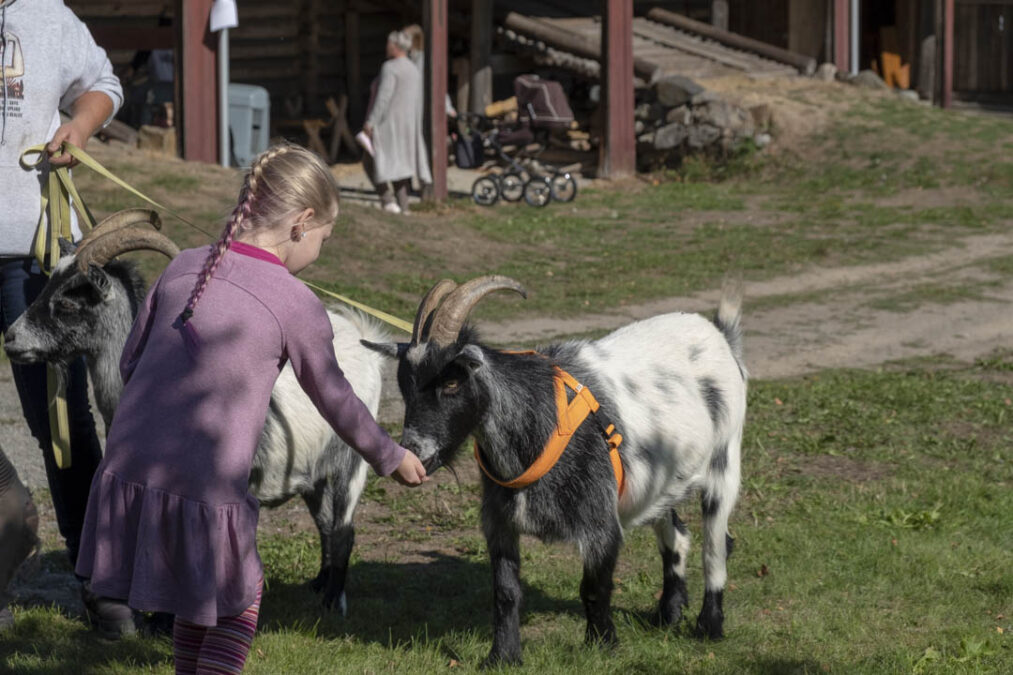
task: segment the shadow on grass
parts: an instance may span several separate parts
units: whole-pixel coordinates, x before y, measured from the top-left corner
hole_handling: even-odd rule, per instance
[[[69,673],[93,672],[105,666],[140,670],[171,662],[171,642],[167,639],[155,639],[137,636],[117,641],[104,640],[80,620],[61,617],[55,623],[51,613],[38,610],[26,610],[17,616],[14,628],[0,636],[0,672],[14,672],[25,675],[65,675]],[[4,670],[6,664],[11,670]]]
[[[311,590],[308,583],[285,583],[268,577],[262,605],[260,626],[262,630],[293,630],[327,638],[350,636],[385,646],[408,642],[421,635],[434,640],[451,633],[477,630],[487,640],[491,634],[492,608],[492,576],[488,562],[478,562],[431,552],[429,562],[411,563],[362,562],[353,565],[349,571],[347,588],[348,616],[343,618],[337,610],[329,611],[323,608],[320,597]],[[572,598],[559,599],[525,583],[522,578],[523,593],[522,620],[533,613],[584,613],[574,586]]]

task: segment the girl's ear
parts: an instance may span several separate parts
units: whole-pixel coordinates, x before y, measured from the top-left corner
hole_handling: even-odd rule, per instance
[[[290,232],[290,238],[294,241],[300,240],[305,232],[309,229],[315,215],[315,211],[311,206],[298,213],[292,222],[293,223]]]

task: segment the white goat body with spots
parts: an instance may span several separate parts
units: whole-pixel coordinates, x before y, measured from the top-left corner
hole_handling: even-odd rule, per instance
[[[696,490],[720,497],[721,508],[731,510],[738,490],[740,448],[746,404],[746,379],[724,335],[709,321],[697,314],[669,313],[630,324],[594,342],[584,343],[577,354],[587,368],[593,371],[607,389],[617,413],[615,422],[624,439],[620,451],[626,473],[626,489],[618,504],[618,515],[624,529],[656,520]],[[719,394],[721,404],[712,409],[701,389],[703,382]],[[725,462],[712,462],[716,453],[727,452]]]

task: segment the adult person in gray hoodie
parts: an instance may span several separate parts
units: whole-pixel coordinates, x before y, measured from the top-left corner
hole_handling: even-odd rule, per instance
[[[70,165],[73,158],[57,151],[65,140],[83,148],[96,130],[107,123],[122,102],[122,88],[103,49],[97,46],[85,25],[59,0],[0,0],[0,190],[4,206],[0,210],[0,331],[5,332],[37,296],[47,281],[31,251],[41,208],[40,192],[51,166]],[[41,448],[60,533],[65,540],[72,566],[76,559],[91,480],[102,454],[88,400],[86,370],[83,358],[70,365],[67,392],[72,463],[68,469],[57,468],[53,454],[49,426],[46,365],[42,364],[10,364],[26,420]],[[86,605],[93,617],[105,622],[113,634],[132,632],[129,608],[102,602],[86,594]],[[28,147],[47,142],[51,157],[36,169],[24,169],[19,162],[20,155]],[[68,123],[61,123],[60,109],[71,115]]]

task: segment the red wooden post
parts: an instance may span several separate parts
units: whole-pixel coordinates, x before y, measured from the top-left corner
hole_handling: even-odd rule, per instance
[[[600,162],[602,176],[613,179],[631,175],[635,172],[636,164],[634,122],[634,83],[633,34],[632,30],[633,10],[633,0],[605,0],[606,6],[603,13],[601,70],[603,82],[601,104],[605,106],[605,137]]]
[[[433,198],[438,201],[447,199],[447,173],[448,155],[446,143],[447,133],[447,124],[445,102],[447,90],[448,55],[448,17],[447,0],[426,0],[425,9],[425,28],[428,51],[426,62],[427,72],[425,76],[430,125],[430,146],[433,181]]]
[[[180,133],[180,142],[183,159],[215,163],[217,159],[218,141],[218,128],[217,73],[216,62],[217,40],[209,31],[209,15],[213,0],[177,0],[176,7],[177,45],[177,102],[176,123]]]
[[[952,106],[953,92],[954,41],[954,23],[955,19],[954,0],[944,0],[943,15],[943,49],[942,98],[941,103],[943,108],[948,108]]]
[[[839,71],[843,73],[850,71],[850,17],[849,0],[834,0],[833,13],[833,33],[834,63]]]

